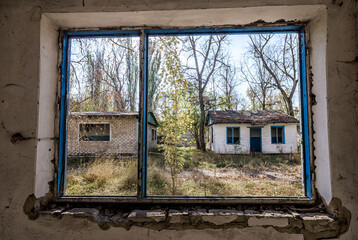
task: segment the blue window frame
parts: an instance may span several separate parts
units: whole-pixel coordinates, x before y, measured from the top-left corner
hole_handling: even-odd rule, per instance
[[[285,144],[285,127],[283,126],[271,126],[271,143],[274,144]]]
[[[240,144],[240,127],[227,127],[227,137],[226,135],[227,140],[227,144]]]
[[[66,138],[68,129],[67,125],[68,115],[68,100],[67,96],[69,89],[69,69],[71,45],[69,39],[78,38],[111,37],[116,36],[141,36],[141,49],[145,53],[141,55],[140,64],[143,70],[140,88],[140,110],[141,121],[140,134],[140,147],[138,151],[140,157],[138,162],[140,171],[139,177],[141,180],[138,189],[137,199],[145,200],[147,197],[146,193],[147,153],[147,119],[148,109],[147,105],[148,97],[148,36],[186,35],[190,34],[195,35],[224,34],[254,34],[277,33],[299,33],[300,81],[300,101],[301,111],[303,164],[305,196],[309,199],[312,197],[311,186],[310,151],[309,139],[308,102],[307,93],[305,32],[303,26],[282,26],[274,27],[218,28],[176,29],[148,29],[121,31],[86,31],[64,32],[62,50],[62,60],[60,114],[59,153],[58,169],[57,174],[57,196],[64,197],[63,188],[66,177]],[[227,127],[227,144],[240,143],[240,127]],[[276,131],[276,137],[274,141],[284,143],[284,127],[281,128],[283,133],[282,140],[277,136],[278,126],[270,131]],[[224,202],[232,197],[226,197],[221,200]],[[234,134],[238,128],[239,138]],[[149,198],[147,202],[153,202],[153,198]],[[128,198],[132,201],[134,198]]]

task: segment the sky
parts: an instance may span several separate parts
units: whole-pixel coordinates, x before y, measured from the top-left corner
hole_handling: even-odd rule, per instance
[[[228,35],[229,45],[224,46],[224,51],[230,55],[231,61],[236,67],[239,67],[241,61],[249,61],[244,56],[248,49],[250,40],[248,35],[239,34],[241,35]],[[78,40],[74,39],[73,38],[71,46],[71,62],[76,66],[76,72],[82,86],[82,92],[83,90],[86,76],[81,68],[75,62],[80,60],[83,56],[80,52],[79,44]],[[240,81],[240,84],[235,89],[237,94],[242,98],[249,104],[249,100],[247,96],[247,90],[249,86],[246,82]],[[88,38],[85,40],[91,43],[89,51],[94,54],[96,48],[95,44],[101,43],[101,38]],[[139,37],[134,37],[135,41],[133,45],[133,49],[139,49]],[[74,87],[70,89],[70,94],[75,95],[79,93],[78,87]],[[216,82],[212,82],[211,87],[209,83],[208,90],[212,90],[218,86],[215,86]],[[298,106],[298,94],[295,94],[294,106]],[[111,57],[111,52],[105,48],[105,56]],[[186,56],[182,54],[179,59],[183,62],[186,62]],[[236,78],[238,82],[240,78],[238,74]],[[278,41],[279,37],[272,39]],[[71,80],[73,82],[73,76]],[[139,89],[138,85],[136,89]],[[296,91],[298,93],[298,87]]]

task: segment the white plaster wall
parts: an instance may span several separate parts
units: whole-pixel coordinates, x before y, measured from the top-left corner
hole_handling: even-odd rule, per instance
[[[326,202],[330,202],[332,198],[332,193],[331,184],[327,184],[327,179],[331,179],[330,160],[330,155],[328,150],[329,146],[328,123],[327,88],[326,80],[327,76],[326,70],[327,66],[326,58],[327,40],[327,17],[327,12],[323,12],[308,24],[308,32],[307,36],[310,49],[310,64],[318,67],[311,69],[314,79],[314,83],[312,87],[312,92],[315,96],[316,104],[311,107],[314,114],[312,118],[315,125],[315,134],[313,135],[315,143],[314,154],[317,157],[315,162],[316,170],[316,187]]]
[[[214,152],[224,154],[230,153],[231,154],[237,154],[241,153],[246,154],[250,152],[250,138],[249,128],[246,128],[250,125],[244,124],[214,124],[213,127],[214,142],[213,143],[214,148]],[[239,145],[233,144],[227,144],[227,127],[240,127],[240,143]]]
[[[54,177],[54,167],[52,161],[54,158],[54,153],[56,153],[55,131],[55,118],[57,110],[56,103],[56,99],[58,82],[57,79],[59,78],[57,65],[58,53],[58,33],[57,28],[48,18],[44,16],[41,22],[40,49],[39,79],[38,98],[39,98],[38,105],[37,148],[36,154],[35,177],[35,196],[40,197],[45,195],[49,190],[48,182],[52,181]]]
[[[67,20],[62,24],[67,26],[96,27],[96,23],[111,26],[121,26],[121,20],[111,24],[114,12],[127,12],[116,16],[128,16],[124,19],[130,21],[128,17],[131,13],[136,15],[134,24],[152,22],[168,26],[177,24],[188,25],[246,24],[260,19],[273,22],[280,19],[309,21],[319,15],[319,11],[327,10],[327,26],[325,23],[310,32],[315,48],[324,43],[319,40],[322,35],[327,36],[327,47],[322,50],[327,52],[326,84],[327,90],[318,88],[314,90],[319,97],[325,90],[327,103],[327,119],[317,116],[314,126],[317,135],[321,133],[316,124],[327,124],[328,144],[324,145],[321,151],[317,151],[316,161],[321,161],[324,153],[329,151],[329,160],[320,162],[317,168],[328,167],[330,175],[320,175],[328,179],[321,185],[333,185],[324,193],[328,200],[332,197],[339,198],[352,214],[350,229],[339,239],[358,239],[358,199],[357,179],[358,166],[357,159],[358,153],[356,137],[358,136],[357,54],[357,5],[355,0],[334,1],[328,0],[298,0],[294,1],[274,0],[242,1],[244,0],[182,1],[177,0],[165,1],[97,1],[34,1],[4,0],[0,3],[0,121],[0,207],[0,239],[116,239],[121,237],[125,239],[247,239],[303,239],[301,235],[281,233],[270,227],[266,228],[254,227],[242,229],[192,230],[172,231],[164,230],[159,232],[142,228],[134,228],[128,231],[114,227],[106,232],[84,219],[69,219],[41,218],[35,221],[30,221],[21,209],[28,195],[35,193],[35,183],[46,185],[50,175],[44,174],[43,180],[34,178],[41,172],[37,166],[45,166],[44,171],[51,171],[50,156],[54,157],[55,152],[40,158],[38,152],[47,151],[45,146],[41,151],[36,139],[41,115],[37,106],[42,93],[37,90],[41,82],[40,57],[41,13],[55,13]],[[9,139],[16,131],[31,139],[12,145]],[[160,14],[158,12],[150,17],[138,11],[152,11],[154,10],[182,10],[178,13]],[[108,18],[94,18],[91,12],[113,12]],[[318,57],[311,62],[313,71],[319,68],[324,60]],[[200,11],[201,14],[187,14],[184,19],[181,11],[187,9]],[[217,9],[232,9],[224,14]],[[56,32],[48,39],[54,43]],[[46,192],[45,188],[35,195],[40,196]],[[78,12],[88,13],[78,19]],[[53,77],[49,77],[47,81],[58,81]],[[57,72],[49,66],[46,71]],[[36,155],[38,160],[44,160],[43,165],[36,161]],[[71,18],[60,14],[71,13]],[[312,78],[315,85],[316,78],[315,74]],[[54,118],[49,110],[50,119]],[[319,8],[313,4],[322,4]],[[327,34],[322,30],[327,28]]]
[[[214,142],[213,144],[214,148],[214,152],[223,154],[227,153],[234,154],[242,153],[246,154],[250,153],[250,127],[253,125],[243,124],[213,124],[214,134]],[[274,124],[266,125],[261,128],[262,150],[263,153],[297,153],[297,129],[296,124]],[[271,126],[285,126],[285,144],[271,144]],[[240,127],[240,145],[227,144],[227,137],[226,128],[228,127]]]
[[[329,152],[331,179],[332,197],[338,198],[342,200],[342,204],[348,208],[352,214],[350,227],[347,233],[340,238],[345,239],[358,239],[358,157],[358,146],[357,142],[358,130],[358,42],[358,34],[357,1],[347,1],[339,8],[337,7],[329,8],[327,19],[327,83],[328,135],[328,148],[324,149]]]
[[[294,122],[289,124],[275,124],[265,125],[262,129],[262,152],[265,153],[296,153],[297,151],[297,126]],[[271,141],[271,126],[284,126],[285,136],[285,143],[283,144],[272,144]]]

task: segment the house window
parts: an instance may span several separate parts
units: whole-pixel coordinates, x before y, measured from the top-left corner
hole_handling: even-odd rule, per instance
[[[156,129],[152,129],[152,140],[157,140],[157,130]]]
[[[211,143],[213,143],[214,136],[213,127],[210,128],[211,138]]]
[[[169,29],[148,29],[121,31],[69,32],[64,35],[62,74],[59,169],[58,188],[59,196],[77,195],[112,196],[128,200],[153,201],[167,199],[187,202],[216,197],[225,202],[227,197],[240,198],[247,196],[262,197],[302,197],[311,198],[311,193],[307,95],[305,64],[304,30],[302,26],[261,28]],[[285,181],[289,184],[285,190],[276,182],[269,182],[278,189],[268,187],[269,177],[262,176],[249,182],[247,176],[242,178],[225,173],[228,168],[237,173],[247,161],[242,161],[242,156],[250,152],[250,135],[247,126],[287,123],[286,131],[289,136],[297,134],[297,122],[301,127],[303,135],[288,148],[268,148],[270,133],[262,130],[262,136],[259,140],[263,153],[278,154],[293,152],[299,158],[302,154],[304,165],[296,166],[294,174],[288,175],[300,176],[299,180]],[[72,133],[74,124],[85,119],[101,122],[106,119],[111,120],[111,136],[113,144],[94,144],[90,150],[76,144]],[[82,124],[80,128],[80,140],[89,141],[109,137],[109,126],[97,124]],[[271,130],[271,143],[285,143],[285,127],[275,126]],[[157,139],[157,128],[160,134],[160,143],[157,151],[149,151],[149,141]],[[207,153],[207,138],[218,140],[214,152]],[[83,162],[90,167],[86,173],[80,176],[77,170]],[[265,175],[267,171],[252,171],[251,166],[245,166],[248,170],[239,172]],[[247,58],[246,47],[250,48],[251,57]],[[277,165],[281,165],[281,156],[275,159]],[[280,67],[291,59],[289,67]],[[258,155],[252,162],[262,162]],[[260,186],[257,179],[267,179]],[[245,83],[239,87],[240,79],[245,79]],[[213,133],[213,124],[219,125]],[[276,86],[281,83],[276,81],[283,81],[280,89]],[[158,127],[150,130],[149,125]],[[270,73],[270,66],[276,69]],[[305,173],[301,176],[301,166]],[[282,56],[287,53],[293,56]],[[284,102],[287,97],[293,98]],[[303,191],[300,183],[304,183]],[[297,143],[301,144],[298,151]],[[273,76],[277,71],[279,76]]]
[[[227,127],[227,144],[240,144],[240,127]]]
[[[80,124],[79,127],[79,141],[110,141],[110,124]]]
[[[285,131],[284,126],[272,126],[271,129],[271,143],[274,144],[285,144]]]

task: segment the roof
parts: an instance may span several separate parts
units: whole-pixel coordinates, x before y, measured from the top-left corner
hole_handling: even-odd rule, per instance
[[[157,127],[159,125],[154,114],[152,113],[154,112],[149,112],[148,117],[148,123],[152,125]]]
[[[70,112],[70,116],[87,117],[133,117],[138,118],[138,112]],[[159,125],[154,114],[151,112],[149,112],[148,117],[148,123],[152,125],[157,127]]]
[[[70,112],[70,115],[73,116],[88,116],[86,117],[96,116],[100,117],[105,116],[116,116],[120,117],[124,116],[131,117],[138,117],[138,113],[136,112]]]
[[[297,123],[298,121],[297,119],[281,111],[271,110],[255,110],[251,111],[247,110],[229,110],[225,111],[208,111],[208,120],[211,120],[208,125],[216,124],[221,123],[246,123],[254,125],[259,125],[271,123]]]

